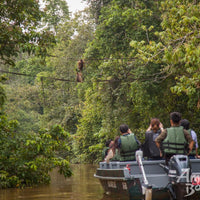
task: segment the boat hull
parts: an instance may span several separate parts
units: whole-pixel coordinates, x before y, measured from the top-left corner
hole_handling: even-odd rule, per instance
[[[138,165],[136,161],[129,162],[111,162],[108,164],[102,161],[96,171],[95,177],[99,179],[101,184],[104,189],[105,193],[110,194],[120,194],[129,197],[130,200],[134,200],[139,199],[137,200],[145,199],[144,184],[143,178],[140,170]],[[152,200],[158,200],[160,199],[165,200],[173,199],[170,192],[169,181],[169,177],[165,170],[159,165],[165,163],[164,159],[159,161],[143,161],[144,170],[145,170],[147,178],[152,187]],[[186,192],[186,187],[182,185],[178,188],[181,192],[181,188],[185,188],[183,197],[180,198],[185,199],[190,199],[194,200],[196,199],[200,200],[200,195],[198,189],[195,189],[195,193],[185,197],[189,192],[190,188],[188,187]],[[195,160],[192,164],[193,174],[200,174],[200,161]],[[173,186],[172,184],[172,188],[178,191],[177,189],[177,185]]]

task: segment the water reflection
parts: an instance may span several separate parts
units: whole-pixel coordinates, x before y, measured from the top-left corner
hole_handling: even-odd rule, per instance
[[[66,179],[55,171],[52,172],[52,180],[50,185],[45,186],[41,186],[34,188],[16,189],[12,189],[0,190],[0,200],[60,200],[58,199],[67,200],[122,200],[126,200],[126,198],[117,196],[118,197],[112,197],[104,194],[104,192],[98,180],[93,177],[97,166],[93,165],[73,165],[72,167],[74,175],[70,178]]]

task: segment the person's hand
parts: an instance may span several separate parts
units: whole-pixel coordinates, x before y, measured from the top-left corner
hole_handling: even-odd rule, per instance
[[[130,133],[128,134],[132,133],[131,129],[128,129],[127,133]]]
[[[162,155],[162,151],[160,149],[160,157],[164,156]]]
[[[159,127],[162,131],[163,129],[163,125],[160,121]]]
[[[146,131],[150,131],[152,128],[151,123]]]
[[[196,155],[196,158],[199,159],[200,159],[200,155]]]

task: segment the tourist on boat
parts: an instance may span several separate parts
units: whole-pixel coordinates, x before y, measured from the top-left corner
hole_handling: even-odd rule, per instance
[[[168,164],[169,159],[174,155],[188,155],[191,151],[193,147],[194,143],[194,142],[190,134],[181,126],[180,127],[181,115],[179,112],[174,112],[170,113],[170,121],[171,127],[163,130],[159,136],[157,137],[155,141],[158,148],[160,148],[162,142],[163,146],[164,156],[166,160],[166,164]],[[186,146],[187,145],[185,144],[189,144],[189,153],[188,150],[188,145]]]
[[[118,147],[120,155],[120,161],[128,161],[135,160],[135,152],[140,148],[141,144],[134,134],[133,134],[129,128],[126,124],[121,124],[119,128],[121,135],[118,140]]]
[[[136,150],[138,150],[141,144],[134,134],[133,134],[129,128],[126,124],[122,124],[119,129],[121,134],[121,136],[117,136],[114,141],[114,145],[112,147],[108,152],[108,154],[105,159],[105,160],[108,164],[110,160],[115,161],[131,161],[135,160],[135,154]]]
[[[149,159],[147,160],[158,160],[162,159],[160,150],[159,149],[156,145],[155,140],[160,134],[163,129],[163,125],[162,124],[158,118],[153,118],[150,123],[150,125],[145,134],[145,141],[143,145],[142,144],[143,155]]]
[[[114,141],[110,139],[106,141],[105,146],[103,149],[102,154],[102,158],[104,161],[105,158],[108,154],[109,149],[111,149],[114,143]]]
[[[112,146],[108,151],[108,153],[106,157],[105,158],[105,162],[109,163],[110,159],[112,161],[119,161],[120,159],[120,157],[118,147],[118,142],[119,136],[117,136],[114,141]]]
[[[190,122],[186,119],[182,119],[180,123],[181,126],[183,126],[183,128],[187,130],[190,134],[195,143],[192,150],[189,155],[190,160],[191,159],[194,159],[196,155],[196,158],[200,158],[200,156],[198,154],[198,145],[197,136],[194,130],[190,129]]]

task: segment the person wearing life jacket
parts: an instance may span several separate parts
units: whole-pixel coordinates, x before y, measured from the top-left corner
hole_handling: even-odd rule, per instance
[[[190,160],[191,159],[194,159],[196,156],[196,158],[200,158],[200,156],[198,154],[198,145],[197,136],[195,132],[195,131],[190,128],[190,122],[186,119],[182,119],[180,123],[181,126],[189,132],[192,137],[192,139],[193,139],[195,143],[192,150],[189,155]]]
[[[109,163],[110,159],[112,161],[120,161],[120,156],[118,146],[118,142],[119,136],[117,136],[114,141],[112,146],[108,151],[107,156],[106,156],[104,161],[107,163]]]
[[[105,146],[102,151],[102,159],[104,160],[108,153],[109,149],[111,149],[113,145],[114,142],[110,139],[106,141]]]
[[[189,155],[189,154],[192,150],[194,143],[194,142],[190,134],[181,126],[180,127],[181,114],[178,112],[174,112],[170,113],[170,121],[171,127],[163,130],[161,134],[157,137],[155,141],[158,148],[160,148],[161,142],[163,146],[164,155],[166,160],[167,165],[169,160],[173,155]],[[188,152],[188,148],[189,146],[189,150]]]
[[[135,154],[136,150],[138,150],[140,146],[140,144],[139,139],[138,141],[135,135],[134,135],[126,124],[121,124],[119,128],[121,135],[118,140],[118,144],[117,148],[119,149],[120,159],[120,161],[130,161],[135,160]]]
[[[158,148],[155,143],[155,139],[160,135],[162,130],[163,130],[163,126],[159,119],[157,118],[152,118],[150,124],[150,125],[145,134],[145,141],[143,145],[142,144],[143,155],[149,159],[147,160],[158,160],[162,159],[160,150]]]

